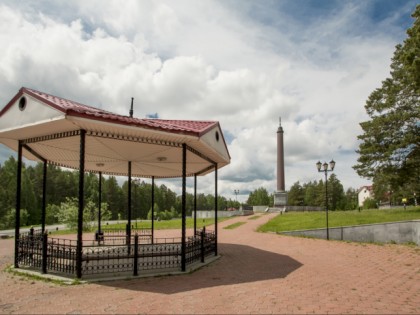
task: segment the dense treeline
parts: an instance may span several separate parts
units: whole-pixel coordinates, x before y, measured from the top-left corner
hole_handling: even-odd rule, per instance
[[[46,194],[47,212],[46,224],[57,223],[60,217],[59,210],[70,200],[78,197],[78,171],[62,169],[52,165],[47,166],[47,190]],[[22,166],[21,225],[35,225],[40,224],[41,218],[43,179],[43,164],[39,163],[34,166]],[[11,157],[0,167],[0,228],[14,227],[14,217],[16,201],[16,178],[17,162],[15,158]],[[104,176],[102,180],[102,202],[106,205],[110,219],[127,219],[128,182],[126,181],[120,186],[115,176]],[[156,218],[165,219],[179,216],[181,212],[181,197],[163,185],[155,185],[154,193],[155,211]],[[152,197],[152,184],[137,179],[132,181],[132,219],[146,219],[150,216]],[[99,178],[97,174],[85,173],[85,204],[97,205],[99,197]],[[197,194],[197,210],[214,210],[214,195],[201,194]],[[229,207],[239,207],[239,203],[218,195],[218,210],[223,210]],[[194,205],[194,196],[187,192],[186,201],[187,215],[191,215]]]
[[[322,180],[301,184],[297,182],[291,186],[288,196],[288,203],[292,206],[308,206],[325,207],[325,182]],[[328,195],[328,210],[352,210],[357,208],[357,191],[350,187],[345,193],[343,186],[336,176],[335,174],[331,174],[327,181]]]
[[[325,207],[325,182],[321,180],[302,184],[299,182],[294,183],[288,192],[288,205],[293,206],[306,206]],[[328,191],[328,210],[349,210],[356,209],[357,205],[357,190],[350,188],[345,192],[341,183],[334,173],[328,179],[327,183]],[[261,187],[251,192],[247,201],[248,205],[262,205],[273,206],[274,196],[269,194],[267,190]]]

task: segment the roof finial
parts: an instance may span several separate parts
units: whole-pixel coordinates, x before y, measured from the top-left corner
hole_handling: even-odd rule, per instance
[[[131,119],[133,116],[133,103],[134,99],[132,96],[131,101],[131,108],[129,112],[129,115]]]
[[[281,128],[281,116],[279,116],[279,125]]]

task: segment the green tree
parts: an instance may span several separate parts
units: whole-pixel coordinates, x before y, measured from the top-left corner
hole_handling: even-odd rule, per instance
[[[206,194],[201,193],[197,194],[197,209],[200,210],[210,210],[210,208],[207,204],[207,200],[205,195]]]
[[[84,190],[85,202],[86,202],[90,201],[97,205],[99,198],[99,180],[98,175],[97,175],[93,173],[86,173],[84,177]]]
[[[9,209],[15,208],[16,204],[17,173],[17,161],[14,157],[10,157],[0,169],[0,178],[1,182],[0,195],[0,219],[3,218],[10,213]],[[40,220],[40,207],[37,207],[37,203],[36,196],[34,192],[34,185],[30,175],[31,175],[31,167],[26,168],[25,163],[22,163],[21,192],[20,200],[21,202],[21,209],[26,209],[28,215],[22,223],[24,225],[32,225],[37,224]]]
[[[5,215],[0,223],[0,229],[10,229],[15,227],[16,212],[15,208],[13,208],[8,211],[7,211]],[[28,226],[29,216],[29,212],[25,209],[21,209],[20,212],[20,226]]]
[[[126,215],[126,203],[124,199],[124,195],[122,189],[118,184],[117,180],[114,176],[110,176],[107,180],[104,181],[103,186],[103,196],[102,200],[108,204],[109,209],[111,212],[111,219],[115,220],[119,218],[117,213],[122,213],[124,218]]]
[[[360,123],[364,133],[357,138],[361,141],[358,150],[359,155],[358,162],[354,168],[360,176],[373,179],[375,186],[381,185],[390,186],[393,190],[397,190],[401,187],[408,191],[420,191],[420,108],[419,104],[420,98],[420,5],[417,6],[412,16],[415,20],[413,26],[407,30],[407,37],[402,45],[397,45],[391,63],[390,77],[384,80],[381,87],[372,92],[366,103],[365,108],[370,120]]]
[[[373,209],[377,208],[377,204],[375,200],[371,198],[368,198],[364,200],[363,205],[363,209]]]
[[[58,220],[57,216],[60,209],[61,208],[57,205],[53,204],[48,204],[46,207],[46,223],[47,225],[54,224],[58,222]]]
[[[320,206],[322,203],[322,198],[319,197],[322,196],[323,192],[322,187],[318,185],[319,184],[315,181],[313,182],[306,183],[303,185],[304,193],[304,205],[307,206]]]
[[[17,162],[13,156],[6,160],[4,164],[0,169],[1,188],[0,191],[0,218],[4,218],[11,208],[15,208],[16,204],[16,176]]]
[[[140,186],[140,200],[139,217],[143,219],[146,218],[148,209],[151,208],[152,202],[152,185],[147,183],[143,181]],[[155,184],[155,190],[154,188],[155,194],[155,204],[156,202],[156,194],[159,190],[159,189]],[[162,205],[159,206],[162,208]]]
[[[69,229],[77,229],[78,223],[78,198],[67,198],[66,201],[61,203],[58,211],[56,215],[58,222],[66,224]],[[96,225],[98,218],[98,209],[97,204],[89,200],[85,205],[83,211],[83,230],[89,231]],[[101,203],[101,220],[110,220],[111,214],[106,203]]]
[[[317,195],[314,201],[314,206],[320,206],[318,207],[324,206],[325,208],[325,183],[323,180],[319,180],[315,185],[315,189],[318,194]]]
[[[270,200],[268,192],[265,188],[261,187],[259,188],[258,188],[249,194],[248,201],[247,199],[247,204],[255,206],[259,205],[268,206],[270,205]]]
[[[353,188],[348,188],[345,194],[345,202],[344,206],[342,210],[353,210],[358,208],[358,192]]]
[[[344,189],[341,183],[338,179],[335,173],[331,174],[328,180],[328,186],[329,206],[329,210],[340,210],[345,208],[345,198]]]
[[[288,204],[291,206],[304,206],[305,196],[304,188],[300,185],[299,181],[292,185],[288,193]]]

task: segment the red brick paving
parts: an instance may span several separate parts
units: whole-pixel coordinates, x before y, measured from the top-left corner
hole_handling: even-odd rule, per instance
[[[0,271],[0,313],[97,313],[183,313],[206,314],[210,313],[231,314],[263,313],[268,314],[291,313],[306,314],[310,313],[387,314],[420,314],[420,248],[400,245],[382,245],[348,243],[256,233],[255,228],[274,215],[269,213],[256,220],[240,217],[220,223],[219,228],[219,251],[222,257],[215,262],[191,274],[183,275],[65,286],[26,279]],[[13,240],[0,240],[0,270],[13,262]],[[238,221],[245,221],[244,225],[232,230],[221,228]]]

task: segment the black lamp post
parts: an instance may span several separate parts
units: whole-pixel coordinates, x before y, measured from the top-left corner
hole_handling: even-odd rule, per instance
[[[238,201],[237,196],[239,194],[239,190],[236,190],[235,188],[234,193],[236,196],[236,201]]]
[[[319,160],[316,164],[318,171],[319,172],[323,172],[325,175],[325,203],[326,219],[327,239],[328,241],[329,239],[329,234],[328,215],[328,197],[327,178],[327,173],[333,171],[336,164],[334,160],[331,160],[329,164],[330,169],[329,167],[328,169],[328,163],[324,162],[323,165]]]

